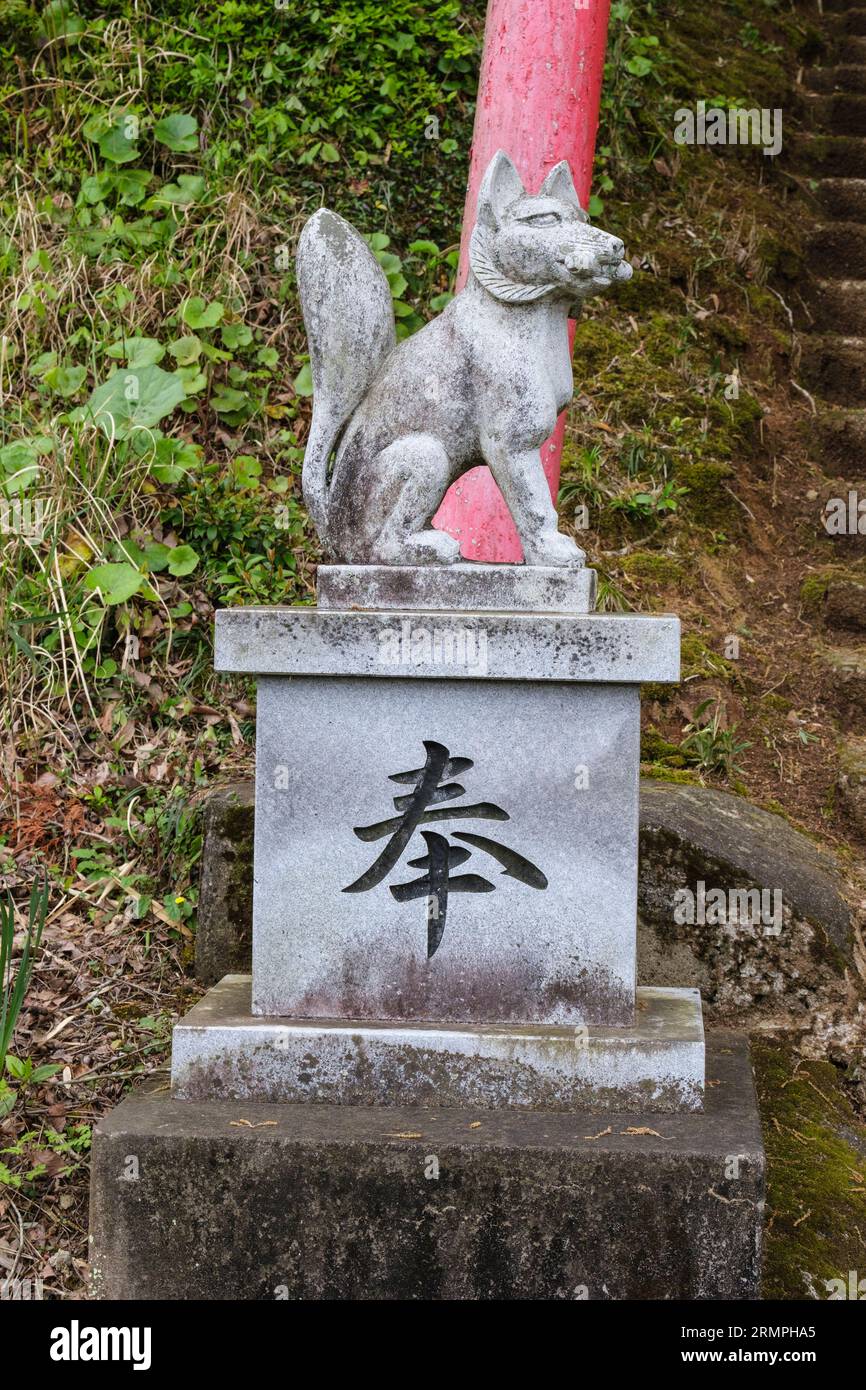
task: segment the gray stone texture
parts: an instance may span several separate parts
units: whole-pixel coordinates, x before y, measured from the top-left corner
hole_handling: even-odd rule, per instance
[[[511,564],[464,563],[445,566],[359,566],[319,565],[317,572],[317,607],[323,610],[446,611],[451,610],[552,613],[589,613],[595,609],[597,582],[596,571],[582,567],[545,567]]]
[[[672,615],[617,614],[439,613],[340,612],[298,607],[247,607],[218,610],[215,621],[215,670],[222,672],[293,676],[308,675],[447,680],[464,679],[629,683],[678,681],[680,666],[680,620]]]
[[[850,890],[838,858],[780,818],[753,805],[745,798],[711,789],[643,780],[641,787],[641,852],[638,945],[638,979],[644,984],[686,984],[700,988],[708,1017],[754,1027],[774,1022],[807,1027],[820,1053],[832,1033],[841,1043],[863,1011],[851,907],[845,896]],[[686,886],[694,890],[698,879],[723,890],[755,888],[780,891],[784,917],[778,935],[739,922],[678,924],[674,921],[675,893]]]
[[[778,816],[758,809],[743,798],[709,789],[642,779],[640,786],[640,865],[638,899],[638,981],[643,984],[699,986],[708,1016],[752,1023],[776,1015],[807,1019],[845,995],[858,975],[853,960],[852,910],[846,899],[846,880],[838,859]],[[204,842],[202,888],[196,948],[196,977],[209,986],[230,971],[248,972],[251,967],[252,882],[233,884],[231,866],[238,852],[250,860],[253,834],[252,783],[236,812],[219,789],[208,798],[210,822],[219,829]],[[675,891],[700,879],[721,888],[781,887],[786,919],[779,937],[707,926],[676,926],[673,917]],[[239,840],[225,868],[211,867],[208,861],[237,835]],[[243,930],[246,949],[237,949],[238,932]]]
[[[639,687],[558,683],[264,678],[258,683],[255,870],[253,948],[253,1012],[290,1017],[490,1023],[625,1024],[633,1023],[636,912]],[[392,867],[366,888],[359,887],[390,842],[414,779],[390,780],[423,767],[430,742],[471,763],[442,773],[442,787],[459,787],[453,798],[437,798]],[[426,892],[402,901],[390,888],[418,882],[430,824],[467,861],[451,872],[486,884],[488,891],[451,891],[436,953],[431,955]],[[521,867],[497,861],[491,843],[527,860],[540,885]]]
[[[689,990],[638,990],[635,1026],[627,1029],[555,1027],[400,1024],[349,1021],[299,1022],[251,1015],[251,977],[231,974],[212,989],[173,1030],[172,1089],[177,1098],[323,1102],[349,1105],[513,1107],[562,1110],[646,1109],[656,1111],[696,1110],[702,1106],[704,1087],[704,1040],[699,993]]]
[[[202,826],[203,836],[195,944],[195,971],[198,979],[214,983],[228,974],[249,971],[252,948],[252,911],[254,783],[240,782],[219,789],[208,796],[204,808]]]
[[[632,276],[620,239],[590,226],[565,161],[549,171],[537,196],[529,196],[508,156],[500,151],[492,159],[480,187],[467,283],[442,314],[397,344],[388,281],[363,239],[346,220],[322,207],[306,223],[297,248],[297,284],[309,344],[313,387],[313,416],[303,464],[302,492],[327,554],[341,562],[394,565],[449,564],[459,557],[459,542],[431,525],[448,487],[480,462],[488,464],[517,528],[527,563],[568,567],[582,564],[584,556],[573,540],[561,533],[539,451],[574,394],[568,323],[587,299]]]
[[[736,1035],[719,1035],[708,1048],[708,1076],[712,1081],[703,1113],[659,1116],[648,1111],[614,1114],[402,1109],[175,1100],[157,1078],[98,1122],[92,1157],[91,1262],[94,1297],[123,1300],[397,1300],[750,1299],[758,1297],[765,1161],[746,1046]],[[130,1157],[137,1159],[138,1180],[129,1180]]]

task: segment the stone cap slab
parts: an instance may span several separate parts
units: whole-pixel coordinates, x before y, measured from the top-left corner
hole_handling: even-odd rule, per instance
[[[271,606],[224,609],[216,613],[214,665],[218,672],[294,676],[360,676],[376,678],[473,679],[607,683],[677,682],[680,668],[680,622],[675,615],[615,614],[552,614],[530,613],[328,611],[316,608]]]
[[[467,562],[450,565],[405,566],[371,565],[319,565],[317,573],[317,598],[319,609],[385,611],[479,611],[551,613],[591,613],[596,606],[597,572],[583,567],[561,567]]]

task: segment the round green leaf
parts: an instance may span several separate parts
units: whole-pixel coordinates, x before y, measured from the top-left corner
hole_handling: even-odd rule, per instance
[[[122,164],[131,162],[139,156],[135,141],[128,133],[127,117],[121,117],[99,138],[98,145],[101,155],[111,163]]]
[[[132,337],[114,342],[106,351],[108,356],[119,359],[125,359],[129,368],[142,368],[159,362],[165,354],[165,350],[157,340],[147,337]]]
[[[92,568],[85,577],[85,587],[92,590],[99,589],[102,593],[104,602],[108,605],[115,605],[125,602],[137,593],[145,577],[129,563],[109,563]]]
[[[177,374],[164,372],[159,366],[154,364],[139,368],[119,369],[104,383],[93,391],[85,409],[108,437],[127,438],[137,429],[151,429],[174,410],[188,394],[183,382]]]
[[[67,367],[61,366],[54,366],[45,373],[43,379],[51,390],[64,397],[71,397],[78,392],[87,376],[87,369],[82,366]]]
[[[188,152],[196,150],[198,146],[197,132],[198,124],[195,117],[181,112],[160,119],[154,128],[155,139],[175,152]]]
[[[214,327],[223,319],[224,307],[218,300],[206,306],[204,299],[196,296],[189,299],[184,306],[182,317],[187,326],[195,330],[201,328]]]
[[[168,351],[179,366],[188,366],[197,360],[201,352],[202,345],[200,339],[194,335],[186,335],[174,340],[168,344]]]
[[[313,385],[311,369],[309,362],[303,365],[303,367],[292,383],[294,389],[297,394],[304,397],[310,397],[313,393]]]
[[[188,545],[181,545],[171,550],[168,565],[169,572],[176,577],[184,577],[193,571],[199,563],[199,555]]]

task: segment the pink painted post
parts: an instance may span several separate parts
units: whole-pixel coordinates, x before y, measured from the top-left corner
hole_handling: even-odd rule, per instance
[[[474,225],[478,190],[489,160],[500,147],[510,155],[530,192],[536,192],[548,170],[562,159],[568,159],[582,204],[586,206],[590,190],[611,0],[489,0],[457,284],[459,289],[466,279],[469,236]],[[463,557],[479,561],[520,562],[523,555],[517,533],[503,500],[486,466],[473,469],[449,490],[433,522],[459,540]],[[558,485],[565,416],[561,416],[551,439],[543,446],[542,459],[554,498]]]

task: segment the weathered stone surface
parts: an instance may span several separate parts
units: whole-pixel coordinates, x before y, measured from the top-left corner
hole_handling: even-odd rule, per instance
[[[680,620],[672,615],[615,614],[443,613],[410,613],[340,612],[297,607],[250,607],[218,610],[215,625],[215,670],[264,675],[444,679],[470,679],[626,683],[677,681],[679,677]]]
[[[834,684],[834,702],[839,715],[849,723],[855,721],[862,724],[866,709],[866,647],[833,647],[823,649],[819,654],[832,673]]]
[[[863,1074],[862,1056],[846,1070],[823,1056],[804,1060],[801,1049],[783,1034],[754,1039],[752,1055],[767,1158],[767,1210],[773,1214],[765,1234],[763,1298],[826,1300],[831,1297],[856,1297],[858,1278],[863,1278],[862,1239],[866,1217],[866,1193],[854,1175],[861,1173],[866,1152],[866,1126],[863,1121],[866,1078]],[[849,1271],[860,1269],[850,1293]]]
[[[705,788],[645,781],[641,785],[641,865],[639,903],[638,978],[644,984],[685,984],[700,987],[706,1010],[716,1017],[757,1020],[778,1013],[812,1018],[817,1004],[841,996],[852,954],[852,922],[837,859],[779,817],[764,811],[740,797]],[[780,892],[784,918],[779,931],[765,923],[750,924],[739,921],[676,923],[676,893],[687,888],[696,894],[698,882],[726,891],[754,888]]]
[[[157,1080],[102,1119],[94,1132],[91,1220],[93,1292],[102,1299],[262,1300],[275,1299],[399,1300],[746,1299],[758,1297],[765,1160],[746,1045],[734,1035],[719,1035],[708,1046],[708,1076],[713,1080],[703,1112],[662,1117],[637,1111],[600,1117],[590,1113],[398,1109],[174,1100]]]
[[[253,1012],[275,1016],[480,1023],[632,1024],[637,900],[638,686],[554,682],[419,681],[264,677],[258,682],[255,872],[253,947]],[[430,855],[449,854],[450,891],[429,908]],[[426,812],[415,814],[401,848],[397,828],[422,782]]]
[[[866,583],[859,582],[853,577],[849,579],[833,579],[828,586],[823,609],[823,618],[828,627],[859,633],[866,633]]]
[[[467,283],[441,314],[395,346],[392,300],[386,277],[361,236],[343,218],[322,207],[307,221],[298,244],[297,281],[309,346],[314,391],[312,420],[303,465],[303,496],[327,553],[336,560],[364,564],[423,565],[452,563],[459,557],[459,541],[432,527],[433,519],[449,486],[480,462],[489,465],[517,528],[527,564],[579,566],[585,557],[573,540],[560,533],[539,451],[573,394],[573,381],[568,323],[586,299],[632,276],[621,239],[590,226],[564,160],[548,173],[537,196],[529,196],[508,156],[499,150],[490,161],[479,192]]]
[[[209,992],[173,1030],[172,1089],[177,1098],[316,1102],[353,1105],[511,1107],[562,1110],[639,1109],[673,1111],[701,1109],[704,1087],[704,1041],[700,997],[695,990],[653,989],[637,991],[635,1027],[629,1029],[540,1027],[526,1024],[507,1027],[410,1024],[393,1026],[367,1021],[308,1023],[252,1016],[250,975],[229,975]]]
[[[241,782],[215,790],[208,796],[203,813],[203,837],[195,950],[195,974],[202,983],[212,984],[227,975],[249,969],[252,946],[252,899],[254,788],[253,782]]]
[[[638,947],[638,980],[644,984],[700,986],[705,1006],[713,1015],[759,1018],[771,1009],[805,1016],[817,998],[829,998],[839,988],[851,955],[851,912],[845,897],[845,882],[837,860],[781,818],[758,809],[745,800],[705,788],[686,788],[643,778],[640,785],[641,809]],[[780,887],[787,917],[778,938],[703,926],[677,926],[672,919],[676,889],[695,885],[701,878],[711,887]],[[212,900],[200,917],[199,932],[236,935],[235,921],[244,924],[247,944],[251,936],[252,884],[248,881],[229,897]],[[252,853],[253,820],[251,783],[243,807],[231,821],[230,834],[239,833],[243,854]],[[229,969],[245,972],[252,966],[248,948]],[[205,844],[205,860],[221,841],[215,836]],[[201,975],[203,983],[214,984],[217,977]],[[220,873],[210,881],[221,885],[226,876]]]
[[[842,805],[860,832],[866,834],[866,738],[852,738],[843,743],[839,749],[839,770],[837,778],[837,789]]]
[[[596,607],[597,573],[584,567],[547,567],[507,564],[464,563],[445,566],[339,566],[319,565],[317,573],[317,607],[327,610],[444,611],[556,612],[589,613]]]
[[[820,440],[822,464],[826,471],[836,476],[859,479],[862,475],[862,459],[866,450],[866,413],[862,410],[839,410],[824,410],[819,416],[817,422],[810,420],[809,428],[813,436],[816,428]],[[851,180],[841,180],[845,184],[851,184]],[[862,185],[866,189],[866,179]]]

